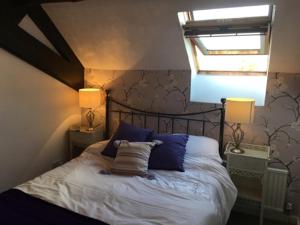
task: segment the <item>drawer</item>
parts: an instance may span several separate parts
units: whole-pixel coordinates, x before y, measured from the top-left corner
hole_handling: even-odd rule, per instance
[[[253,158],[249,157],[245,157],[241,155],[229,155],[228,158],[227,163],[227,167],[230,168],[235,168],[241,170],[251,171],[255,173],[264,173],[264,172],[266,168],[267,162],[265,159]]]
[[[93,134],[83,133],[77,132],[74,132],[70,133],[70,139],[71,141],[75,141],[79,143],[86,143],[96,139],[94,135]]]

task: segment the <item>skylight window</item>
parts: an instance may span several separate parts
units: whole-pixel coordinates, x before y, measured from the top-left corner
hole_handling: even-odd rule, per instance
[[[201,37],[199,38],[200,40],[203,44],[206,49],[211,50],[240,50],[245,49],[249,50],[252,49],[260,49],[261,47],[261,40],[260,35],[252,35],[250,36],[226,36],[206,37]]]
[[[200,66],[201,70],[199,71],[204,74],[215,73],[220,73],[225,74],[225,72],[245,72],[251,75],[253,72],[260,73],[266,72],[268,65],[268,55],[223,55],[209,56],[203,55],[201,51],[196,47],[196,58],[199,63],[201,63]]]
[[[183,24],[184,33],[185,37],[191,41],[191,45],[194,49],[194,59],[200,73],[204,71],[204,75],[210,72],[239,72],[251,74],[254,72],[264,73],[268,70],[269,51],[270,35],[272,19],[272,6],[266,5],[255,6],[204,10],[199,10],[185,13],[185,24]]]
[[[268,5],[263,5],[259,6],[240,7],[230,8],[215,9],[209,10],[201,10],[193,11],[194,20],[196,21],[207,20],[221,19],[240,18],[261,17],[268,16],[269,14],[269,10],[270,6]]]

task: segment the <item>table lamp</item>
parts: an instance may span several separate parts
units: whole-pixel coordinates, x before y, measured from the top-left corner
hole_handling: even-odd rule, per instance
[[[244,149],[241,149],[240,145],[243,140],[244,136],[244,132],[241,128],[241,124],[249,124],[253,122],[254,118],[255,101],[254,99],[244,98],[227,98],[226,101],[226,108],[225,121],[235,123],[235,127],[234,125],[233,130],[232,136],[234,143],[233,149],[229,150],[232,152],[239,154],[244,153]]]
[[[79,104],[81,108],[87,108],[88,110],[87,114],[86,112],[86,117],[88,124],[88,131],[94,131],[93,122],[95,118],[95,113],[94,113],[96,106],[97,108],[100,104],[100,89],[92,88],[85,88],[79,90]]]

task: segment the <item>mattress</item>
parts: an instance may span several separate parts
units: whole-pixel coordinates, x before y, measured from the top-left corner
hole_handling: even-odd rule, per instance
[[[17,187],[17,189],[33,196],[82,215],[102,221],[111,225],[133,225],[137,224],[144,225],[156,224],[209,225],[225,225],[236,198],[237,191],[226,170],[221,164],[221,160],[218,154],[218,145],[215,140],[203,137],[190,136],[187,146],[187,151],[184,166],[186,172],[151,170],[156,179],[150,180],[136,176],[132,177],[113,175],[106,175],[98,172],[102,170],[108,170],[111,166],[113,160],[100,154],[107,142],[99,142],[87,148],[80,156],[65,164]]]

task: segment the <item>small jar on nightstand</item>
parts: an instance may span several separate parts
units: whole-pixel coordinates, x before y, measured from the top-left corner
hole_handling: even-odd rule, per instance
[[[92,144],[100,141],[103,140],[103,133],[100,128],[97,128],[91,131],[89,131],[85,129],[74,128],[70,128],[69,131],[69,154],[70,160],[78,156],[82,153],[85,148]]]

